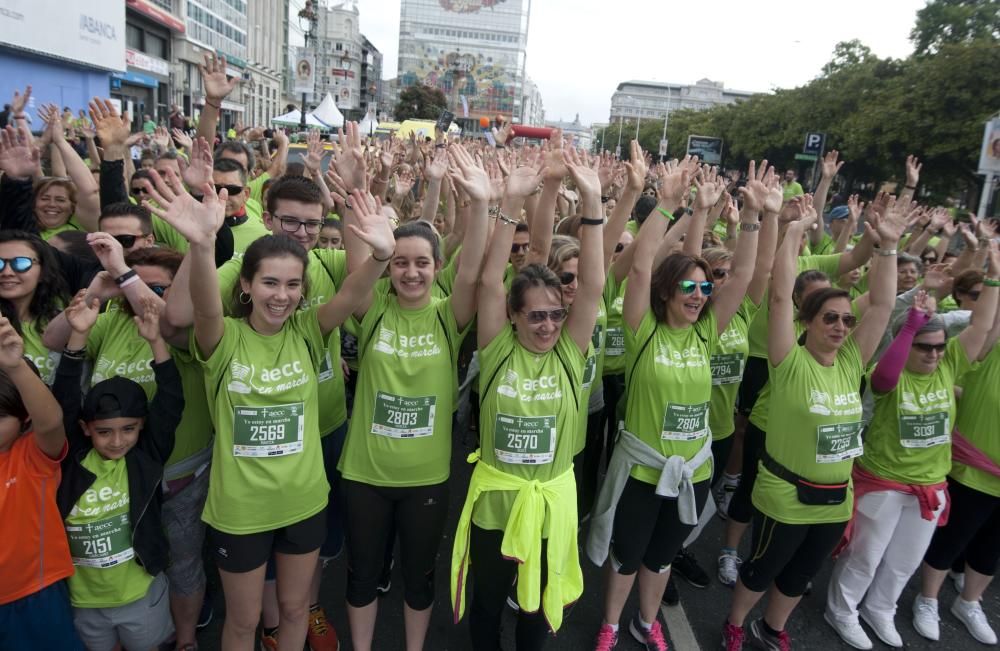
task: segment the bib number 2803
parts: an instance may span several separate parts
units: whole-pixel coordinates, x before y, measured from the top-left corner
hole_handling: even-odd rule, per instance
[[[371,433],[394,438],[418,438],[432,435],[434,431],[436,400],[436,396],[408,397],[378,391],[376,394]]]
[[[291,404],[262,407],[238,406],[234,407],[234,440],[233,455],[240,457],[275,457],[301,452],[303,448],[304,430],[304,403],[292,403]]]

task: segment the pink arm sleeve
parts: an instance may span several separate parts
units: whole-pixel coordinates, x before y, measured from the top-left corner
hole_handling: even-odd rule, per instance
[[[882,356],[872,374],[872,390],[883,394],[892,391],[896,386],[906,362],[914,338],[919,329],[930,320],[930,316],[923,312],[910,308],[906,322]]]

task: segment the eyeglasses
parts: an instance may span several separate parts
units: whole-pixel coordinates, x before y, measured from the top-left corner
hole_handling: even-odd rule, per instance
[[[913,342],[912,347],[924,353],[928,353],[935,352],[940,354],[944,352],[947,346],[947,343],[931,344],[932,343]]]
[[[242,193],[245,187],[239,185],[221,184],[215,184],[214,187],[217,194],[221,192],[224,188],[226,190],[229,196],[233,196]]]
[[[153,291],[157,296],[162,298],[165,294],[166,290],[169,289],[171,285],[151,284],[153,285],[149,285],[149,289]]]
[[[124,235],[113,235],[112,237],[116,240],[121,244],[123,248],[127,249],[132,248],[135,244],[137,239],[146,236],[146,234],[140,235],[122,234]]]
[[[565,286],[571,284],[577,277],[576,273],[570,272],[560,272],[559,277],[560,283]]]
[[[529,243],[524,243],[520,244],[516,243],[511,243],[511,254],[517,254],[528,250],[529,246]]]
[[[681,292],[686,295],[693,294],[696,288],[700,289],[702,295],[710,297],[714,288],[714,283],[710,281],[701,281],[683,280],[678,282],[678,286]]]
[[[315,234],[319,233],[323,225],[323,221],[315,220],[303,221],[293,217],[288,217],[276,216],[281,224],[282,230],[288,233],[295,233],[303,226],[307,234]]]
[[[721,279],[725,278],[729,275],[730,271],[729,269],[719,268],[713,268],[712,271],[713,277],[717,279]]]
[[[148,191],[145,186],[134,187],[130,188],[130,194],[133,196],[137,196],[141,194],[148,194]]]
[[[833,312],[827,312],[822,315],[822,320],[825,325],[834,325],[838,320],[842,321],[843,325],[849,329],[856,326],[858,318],[852,314],[844,314]]]
[[[619,253],[623,251],[625,247],[626,246],[622,243],[617,243],[614,250],[615,253]]]
[[[523,313],[529,324],[540,324],[547,319],[555,323],[560,323],[565,320],[568,315],[568,310],[564,307],[551,310],[535,310]]]
[[[35,262],[39,261],[34,258],[23,256],[18,256],[13,258],[0,258],[0,271],[3,271],[9,265],[12,270],[17,273],[24,273],[30,270]]]

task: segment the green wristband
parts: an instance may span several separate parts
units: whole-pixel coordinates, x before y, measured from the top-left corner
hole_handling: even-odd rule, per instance
[[[657,210],[665,217],[670,221],[674,221],[675,217],[668,211],[660,207],[657,207]]]
[[[995,287],[1000,287],[1000,279],[987,278],[983,282],[984,286]]]

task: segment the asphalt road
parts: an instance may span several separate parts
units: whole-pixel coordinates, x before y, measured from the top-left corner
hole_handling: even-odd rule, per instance
[[[714,580],[706,589],[694,588],[682,580],[678,581],[681,598],[680,606],[662,609],[671,648],[683,651],[719,648],[721,626],[729,608],[730,590],[715,580],[715,559],[724,528],[722,521],[714,518],[691,550]],[[472,467],[464,462],[469,449],[457,441],[453,454],[452,489],[449,521],[441,545],[436,579],[437,601],[425,647],[427,651],[470,649],[467,619],[454,626],[451,620],[448,587],[449,565],[455,525],[460,512]],[[602,620],[603,573],[581,554],[585,584],[584,594],[565,619],[562,628],[546,648],[550,651],[577,651],[593,648],[594,638]],[[916,591],[916,580],[912,580],[900,600],[896,623],[907,649],[945,651],[985,648],[973,639],[948,610],[955,594],[951,581],[947,581],[941,593],[941,642],[933,643],[919,636],[912,628],[910,610]],[[823,620],[825,589],[832,566],[829,562],[814,582],[817,587],[811,596],[806,596],[788,624],[794,649],[826,650],[849,649]],[[390,593],[379,600],[379,616],[373,648],[378,651],[405,650],[401,577],[397,564]],[[342,651],[351,649],[344,602],[347,563],[342,556],[329,564],[324,573],[321,600],[340,637]],[[215,618],[199,635],[199,646],[204,651],[219,650],[224,607],[221,590],[216,587]],[[1000,594],[994,585],[988,590],[984,600],[984,608],[994,627],[1000,629]],[[504,649],[513,650],[513,611],[508,611],[505,621]],[[642,648],[624,631],[617,649],[629,650]],[[627,622],[637,608],[634,591],[621,619]],[[877,649],[889,649],[869,631]]]

